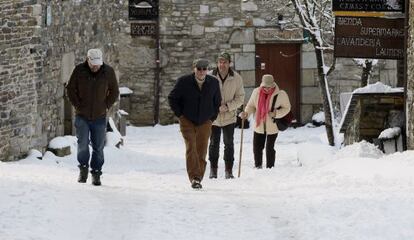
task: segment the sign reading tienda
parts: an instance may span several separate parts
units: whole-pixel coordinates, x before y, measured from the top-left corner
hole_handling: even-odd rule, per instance
[[[334,55],[336,57],[361,58],[386,59],[404,59],[404,18],[399,18],[393,19],[369,17],[335,17],[335,32]]]
[[[404,12],[404,0],[333,0],[332,5],[332,11],[364,11],[373,12],[371,11],[378,12]]]

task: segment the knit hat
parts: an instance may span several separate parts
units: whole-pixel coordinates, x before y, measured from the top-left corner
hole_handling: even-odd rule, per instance
[[[268,74],[266,74],[262,76],[262,81],[260,85],[262,87],[266,87],[271,88],[276,87],[276,84],[272,75]]]

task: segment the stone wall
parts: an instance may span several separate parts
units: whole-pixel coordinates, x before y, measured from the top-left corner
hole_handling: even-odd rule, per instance
[[[408,30],[407,65],[407,79],[406,102],[407,126],[407,147],[410,151],[414,149],[414,96],[413,98],[414,90],[414,41],[413,37],[414,31],[413,27],[414,25],[414,18],[409,18],[408,26],[409,26]],[[410,16],[414,15],[414,0],[409,0],[409,7],[408,11]]]
[[[312,115],[317,112],[322,111],[322,101],[320,95],[318,73],[316,67],[316,60],[313,46],[310,44],[302,44],[302,64],[301,68],[302,73],[301,100],[301,111],[303,123],[311,120]],[[351,92],[357,88],[361,87],[361,81],[362,67],[356,65],[356,64],[352,58],[338,58],[336,61],[335,69],[328,77],[328,82],[335,112],[338,119],[341,119],[340,104],[340,93]],[[373,66],[370,78],[369,83],[374,83],[379,81],[385,84],[393,87],[397,87],[397,60],[387,60],[381,59]],[[332,61],[332,54],[327,53],[326,58],[327,62],[326,64],[329,68]]]
[[[152,125],[156,123],[155,116],[156,90],[155,86],[157,53],[156,38],[146,36],[132,37],[128,15],[128,0],[104,1],[98,0],[4,0],[0,2],[0,98],[0,160],[10,160],[20,158],[31,148],[44,149],[51,138],[62,135],[71,129],[63,125],[71,122],[71,106],[64,102],[64,87],[75,65],[84,61],[88,48],[101,48],[104,53],[104,61],[114,67],[121,87],[129,87],[133,92],[130,99],[129,121],[135,125]],[[284,7],[285,2],[281,0],[253,0],[245,2],[238,0],[219,1],[159,0],[160,62],[159,77],[160,75],[159,124],[171,124],[175,119],[168,105],[167,96],[179,76],[190,73],[192,60],[197,57],[207,58],[214,64],[219,51],[228,50],[234,59],[233,67],[243,76],[247,94],[246,102],[255,83],[255,45],[257,41],[257,29],[264,28],[281,29],[277,22],[277,14],[282,14],[287,21],[293,19],[293,9]],[[303,43],[302,48],[301,100],[302,122],[309,121],[312,114],[319,111],[321,107],[315,61],[310,44]],[[344,90],[351,90],[359,84],[360,70],[345,60],[338,67],[330,82],[333,92],[334,102],[339,102],[338,93]],[[373,77],[379,79],[393,75],[392,68],[386,75],[380,66],[378,72]],[[281,38],[267,42],[271,43],[290,42],[290,39]]]
[[[370,142],[378,144],[379,143],[378,138],[381,132],[387,128],[396,127],[402,128],[404,124],[403,118],[404,98],[402,91],[398,93],[374,94],[375,93],[353,95],[353,101],[350,107],[351,112],[347,113],[351,114],[349,122],[345,122],[347,128],[344,135],[344,144],[347,145],[364,140]],[[402,134],[405,138],[405,134],[403,131]]]
[[[164,52],[166,62],[162,71],[161,123],[169,123],[174,120],[168,106],[166,97],[171,89],[177,77],[190,71],[191,60],[196,57],[205,57],[214,62],[218,52],[225,50],[231,52],[235,61],[233,66],[244,78],[247,100],[255,82],[255,45],[257,41],[256,30],[260,28],[268,28],[281,29],[276,20],[277,14],[282,14],[286,20],[294,19],[293,9],[284,7],[285,1],[251,1],[245,2],[237,0],[232,0],[220,3],[216,1],[204,1],[200,3],[181,0],[160,1],[160,9],[161,47]],[[310,121],[313,114],[322,110],[321,100],[314,51],[312,44],[303,43],[301,57],[302,61],[301,72],[302,79],[301,84],[301,118],[303,123]],[[343,58],[337,60],[336,70],[328,78],[334,105],[339,118],[339,96],[341,92],[347,92],[359,87],[362,68],[357,66],[352,60]],[[380,81],[395,88],[397,80],[396,60],[380,60],[373,70],[370,83]],[[289,43],[291,39],[274,39],[271,43]],[[328,60],[333,56],[328,53]]]
[[[40,133],[44,130],[55,132],[60,125],[51,119],[57,114],[57,112],[47,108],[54,104],[53,99],[47,99],[37,90],[48,88],[44,83],[43,79],[43,52],[38,50],[41,45],[41,36],[42,32],[39,26],[41,21],[41,6],[36,5],[36,1],[18,1],[2,0],[0,4],[0,111],[0,160],[11,160],[28,151],[33,146],[43,146],[46,142],[46,136]]]
[[[162,123],[170,123],[175,120],[167,102],[167,96],[179,76],[191,72],[191,63],[194,58],[201,57],[209,59],[214,67],[217,55],[225,50],[231,53],[233,60],[233,66],[243,77],[246,90],[246,102],[255,86],[255,29],[276,25],[274,8],[269,8],[268,1],[251,1],[245,2],[238,0],[221,1],[208,0],[201,3],[197,1],[173,0],[160,0],[160,20],[161,48],[166,56],[167,61],[162,70],[162,85],[160,114]],[[293,16],[293,9],[282,8],[279,12],[287,16]],[[286,3],[282,1],[273,1],[281,6]]]
[[[94,47],[101,48],[104,52],[106,62],[114,66],[118,74],[129,71],[118,70],[119,54],[118,46],[112,42],[121,30],[118,19],[123,19],[127,13],[117,1],[109,4],[104,1],[84,1],[80,0],[68,1],[55,0],[51,1],[35,0],[8,0],[0,2],[0,17],[1,21],[0,36],[0,103],[0,160],[6,161],[22,158],[31,149],[45,150],[49,140],[53,137],[63,135],[65,114],[64,87],[75,65],[84,61],[88,49]]]

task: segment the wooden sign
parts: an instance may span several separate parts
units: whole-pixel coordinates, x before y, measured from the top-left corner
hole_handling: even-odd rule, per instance
[[[134,36],[155,36],[156,34],[157,27],[156,23],[131,23],[131,35]]]
[[[404,12],[404,4],[405,6],[404,0],[333,0],[332,5],[332,11],[366,11],[371,12],[369,11],[382,12]]]
[[[270,40],[303,40],[303,31],[302,29],[298,29],[290,30],[289,29],[283,30],[272,28],[258,28],[257,27],[255,36],[257,40],[261,41]]]
[[[335,32],[334,55],[336,57],[361,58],[386,59],[403,59],[404,55],[404,19],[402,18],[393,19],[369,17],[344,17],[335,17]]]
[[[158,18],[159,11],[158,10],[158,0],[129,0],[129,20],[153,20]]]

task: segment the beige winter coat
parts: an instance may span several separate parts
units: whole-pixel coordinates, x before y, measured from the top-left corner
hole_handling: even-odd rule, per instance
[[[222,100],[222,104],[226,104],[228,108],[228,112],[219,112],[219,113],[216,119],[213,123],[213,125],[221,127],[231,124],[236,122],[237,110],[244,102],[244,98],[245,94],[244,89],[242,77],[238,73],[234,71],[230,67],[229,74],[226,80],[222,83],[218,74],[218,68],[208,73],[217,78],[219,83],[221,92]]]
[[[276,88],[270,99],[269,108],[271,108],[274,97],[278,94],[274,109],[276,109],[276,118],[281,118],[285,116],[291,110],[291,106],[288,95],[284,90],[280,90],[276,84]],[[274,123],[272,118],[268,114],[264,122],[260,123],[260,125],[256,127],[256,122],[253,123],[253,127],[255,132],[262,134],[275,134],[279,132],[276,123]],[[260,87],[254,89],[248,103],[247,104],[245,110],[249,115],[254,113],[254,118],[257,110]]]

